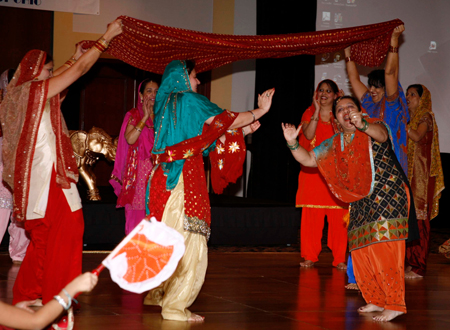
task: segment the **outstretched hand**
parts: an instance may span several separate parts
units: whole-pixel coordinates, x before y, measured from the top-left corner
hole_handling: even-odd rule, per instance
[[[258,107],[266,112],[268,112],[270,108],[272,103],[272,99],[275,92],[275,88],[274,88],[267,90],[262,94],[258,94]]]
[[[295,125],[290,124],[286,124],[282,123],[281,125],[282,127],[284,136],[287,142],[292,145],[296,143],[295,142],[299,134],[302,127],[302,125],[299,125],[297,129],[295,126]]]

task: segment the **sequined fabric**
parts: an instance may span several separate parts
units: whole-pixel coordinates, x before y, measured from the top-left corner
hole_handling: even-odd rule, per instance
[[[4,166],[3,179],[14,191],[14,214],[18,220],[24,220],[28,199],[29,186],[33,153],[36,142],[38,130],[47,99],[48,80],[40,81],[33,81],[40,73],[45,63],[46,53],[39,50],[33,50],[28,52],[22,60],[11,82],[8,86],[8,92],[0,107],[0,117],[4,139],[3,144],[3,158]],[[59,94],[50,99],[51,122],[56,138],[57,159],[56,164],[56,183],[64,189],[69,189],[71,183],[78,182],[78,172],[75,158],[66,125],[60,111],[60,103]]]
[[[428,127],[428,131],[420,141],[416,142],[408,138],[408,164],[409,178],[413,192],[418,219],[425,220],[431,220],[437,216],[439,212],[439,200],[444,187],[444,180],[439,145],[439,136],[438,129],[432,109],[431,95],[428,89],[422,85],[423,89],[423,93],[418,107],[409,125],[415,131],[422,122],[426,122]]]
[[[280,58],[306,54],[312,55],[337,51],[352,45],[351,52],[351,59],[364,66],[379,66],[386,57],[393,29],[404,23],[398,19],[381,23],[342,29],[313,32],[277,35],[241,36],[207,33],[164,26],[147,22],[126,16],[120,16],[124,28],[124,32],[112,40],[106,52],[115,57],[131,65],[144,70],[162,74],[167,64],[173,60],[186,59],[195,59],[197,72],[207,71],[238,60],[266,58]],[[91,47],[95,41],[86,43],[86,47]]]
[[[389,148],[389,142],[379,143],[372,139],[373,160],[375,171],[375,177],[373,190],[371,194],[366,197],[351,204],[350,217],[350,221],[348,229],[349,249],[350,251],[376,243],[389,241],[404,240],[408,238],[408,212],[409,208],[408,197],[406,190],[406,185],[400,171],[396,167],[392,158],[392,154]]]

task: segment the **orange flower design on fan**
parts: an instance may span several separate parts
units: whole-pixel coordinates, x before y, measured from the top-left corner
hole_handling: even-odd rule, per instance
[[[136,234],[116,255],[116,257],[125,252],[128,265],[127,271],[123,277],[127,282],[132,283],[141,282],[156,276],[167,264],[173,253],[173,246],[163,246],[147,239],[145,235],[141,234]]]

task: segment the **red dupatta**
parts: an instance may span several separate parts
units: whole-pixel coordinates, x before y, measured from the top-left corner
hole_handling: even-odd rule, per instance
[[[312,32],[277,35],[239,36],[208,33],[165,26],[147,22],[126,16],[120,16],[124,28],[123,33],[112,40],[106,52],[111,55],[133,66],[144,70],[162,74],[166,66],[173,60],[191,59],[195,61],[197,72],[207,71],[238,60],[268,58],[281,58],[305,54],[313,55],[341,50],[351,45],[351,58],[358,64],[372,67],[381,65],[387,54],[393,29],[404,23],[398,19],[376,24],[340,29]],[[84,47],[91,47],[95,41],[84,43]]]
[[[332,192],[336,197],[344,202],[349,203],[359,200],[367,196],[372,192],[375,172],[373,164],[371,138],[365,133],[356,130],[353,139],[350,144],[344,147],[343,133],[338,134],[327,140],[313,150],[319,170],[326,180],[329,187]],[[370,123],[379,122],[379,119],[373,118],[365,118]]]
[[[46,53],[39,50],[32,50],[27,53],[20,63],[12,80],[8,87],[8,92],[0,107],[0,117],[3,133],[3,160],[4,164],[3,179],[14,192],[14,214],[18,220],[24,220],[30,187],[31,170],[38,131],[47,100],[49,80],[39,81],[33,81],[39,75],[45,63]],[[50,99],[50,114],[52,127],[56,137],[56,183],[64,189],[70,189],[70,183],[78,182],[78,171],[67,127],[60,111],[60,103],[59,94]]]

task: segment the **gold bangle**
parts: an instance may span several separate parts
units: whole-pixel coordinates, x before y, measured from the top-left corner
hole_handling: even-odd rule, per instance
[[[319,117],[311,117],[311,121],[317,121],[318,122],[319,121]]]
[[[136,126],[136,128],[140,130],[141,132],[142,130],[145,126],[145,122],[140,121]]]

